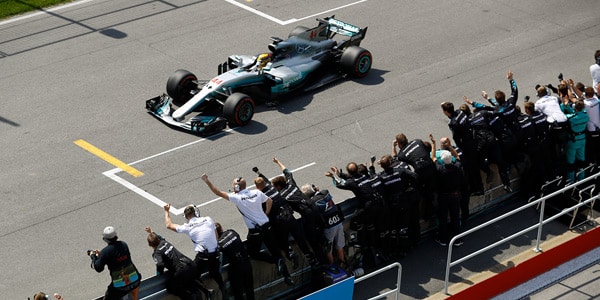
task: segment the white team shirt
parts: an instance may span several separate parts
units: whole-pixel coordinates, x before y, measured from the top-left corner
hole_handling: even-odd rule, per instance
[[[597,85],[600,81],[600,65],[596,64],[594,64],[590,66],[590,72],[593,82],[593,87],[597,95],[600,91],[596,90]]]
[[[587,130],[589,131],[593,131],[600,130],[600,104],[599,100],[595,97],[591,97],[593,98],[586,98],[582,101],[584,101],[586,111],[589,117],[589,120],[587,124]]]
[[[258,190],[251,190],[245,189],[237,193],[229,193],[229,200],[235,204],[242,214],[246,225],[249,229],[253,229],[258,225],[262,225],[268,222],[269,220],[262,207],[262,203],[266,202],[270,198],[262,192]]]
[[[211,253],[217,250],[218,244],[216,236],[216,229],[214,221],[209,217],[193,217],[186,223],[182,225],[178,225],[175,230],[179,233],[186,233],[190,237],[194,244],[194,250],[197,252],[203,252],[206,250]]]
[[[536,110],[542,112],[546,117],[546,121],[549,123],[554,123],[555,121],[559,123],[566,122],[567,118],[561,109],[557,98],[553,96],[547,96],[542,97],[535,102],[534,106]]]

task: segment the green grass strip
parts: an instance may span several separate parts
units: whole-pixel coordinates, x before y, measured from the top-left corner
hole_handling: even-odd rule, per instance
[[[51,6],[70,2],[73,0],[0,0],[0,19],[5,19],[9,17],[30,12],[36,11],[40,11]]]

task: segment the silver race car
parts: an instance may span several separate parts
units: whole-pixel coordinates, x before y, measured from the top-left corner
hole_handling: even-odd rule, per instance
[[[300,26],[293,29],[286,40],[271,36],[271,42],[268,46],[269,52],[256,55],[230,55],[227,61],[218,66],[218,75],[210,80],[198,80],[193,73],[182,69],[178,70],[167,79],[166,94],[145,101],[149,113],[166,123],[172,126],[203,135],[224,129],[228,123],[230,127],[247,125],[254,115],[256,103],[274,103],[278,97],[295,92],[308,91],[345,77],[362,78],[369,73],[372,63],[372,54],[359,46],[366,34],[367,27],[363,28],[338,20],[332,16],[318,20],[318,26],[311,28]],[[198,113],[193,117],[188,116],[193,113]]]

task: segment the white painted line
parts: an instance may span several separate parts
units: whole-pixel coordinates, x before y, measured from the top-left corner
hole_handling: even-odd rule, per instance
[[[258,15],[281,25],[285,25],[286,24],[282,21],[276,18],[266,14],[262,12],[252,8],[233,0],[224,0],[227,2],[234,5]]]
[[[272,21],[281,25],[285,25],[289,24],[310,18],[328,13],[337,10],[341,9],[357,4],[368,1],[369,0],[361,0],[337,7],[307,16],[298,19],[294,18],[284,21],[274,17],[262,12],[233,0],[224,0],[233,5],[237,6],[250,12]]]
[[[116,168],[103,172],[102,174],[114,181],[118,183],[137,194],[157,205],[162,208],[168,203],[164,201],[153,195],[138,187],[126,180],[116,175],[118,173],[122,171],[120,168]],[[137,163],[162,155],[191,145],[207,139],[201,139],[160,153],[134,162]],[[176,208],[172,206],[170,212],[176,215],[181,215],[185,207],[180,208]],[[295,169],[291,172],[295,172],[306,168],[314,165],[317,163],[313,162]],[[215,202],[223,198],[218,198],[208,201],[197,206],[201,207]],[[254,188],[254,185],[247,187],[250,188]],[[133,165],[134,163],[128,164]]]
[[[118,173],[122,171],[119,167],[105,172],[102,174],[127,188],[145,198],[161,207],[162,207],[168,203],[163,201],[149,193],[141,189],[116,175]],[[203,141],[208,140],[205,138],[200,139],[165,151],[164,151],[154,155],[138,160],[128,164],[130,166],[162,155],[196,144]],[[176,215],[180,215],[183,211],[184,208],[177,209],[173,207],[169,210]],[[233,129],[228,129],[224,131],[213,135],[213,137],[218,137],[216,136],[223,135]]]
[[[134,192],[159,206],[160,207],[164,207],[167,203],[147,192],[116,175],[114,169],[109,171],[104,172],[103,174],[114,181],[122,185],[128,189]],[[170,211],[176,215],[180,215],[182,213],[182,209],[176,209],[172,207]],[[119,168],[115,170],[120,170]]]
[[[360,0],[355,2],[344,5],[331,9],[317,13],[307,16],[297,19],[293,18],[286,21],[281,25],[285,25],[296,22],[322,15],[329,13],[329,12],[341,9],[354,5],[364,2],[369,1],[367,0]]]
[[[207,140],[206,138],[201,138],[201,139],[182,145],[162,152],[145,158],[139,160],[131,163],[128,165],[133,165],[156,157],[187,147]],[[231,131],[233,131],[233,129],[228,129],[226,130],[218,133],[211,136],[212,137],[217,137]]]
[[[94,0],[82,0],[74,2],[58,6],[48,9],[41,11],[30,13],[20,16],[11,18],[0,22],[0,26],[14,22],[30,18],[44,14],[47,14],[47,12],[51,12],[60,10],[66,8],[71,7],[89,2],[91,2]]]

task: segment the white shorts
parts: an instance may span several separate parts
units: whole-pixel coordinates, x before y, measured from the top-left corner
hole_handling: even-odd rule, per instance
[[[332,246],[331,248],[335,249],[342,249],[345,245],[345,239],[343,227],[343,223],[339,223],[341,224],[336,225],[333,227],[324,229],[324,235],[326,239]]]

